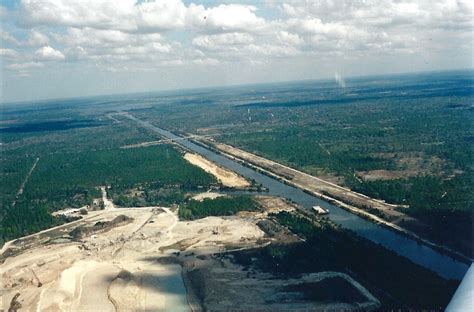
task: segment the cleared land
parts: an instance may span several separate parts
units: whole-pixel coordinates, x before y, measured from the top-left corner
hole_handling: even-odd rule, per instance
[[[270,237],[256,224],[266,219],[268,214],[284,210],[291,211],[295,208],[284,200],[272,197],[259,197],[263,210],[259,212],[249,212],[229,217],[209,217],[193,221],[178,221],[177,213],[167,208],[152,207],[138,208],[116,208],[108,204],[106,210],[92,211],[83,219],[14,241],[4,249],[1,258],[0,273],[2,277],[3,304],[8,307],[14,296],[24,310],[87,311],[169,311],[185,311],[207,309],[228,309],[241,304],[245,298],[244,307],[255,309],[260,308],[286,309],[296,305],[309,309],[361,308],[366,309],[377,308],[380,304],[377,299],[361,285],[345,274],[336,272],[323,272],[305,275],[296,279],[282,279],[267,273],[249,273],[245,267],[232,262],[229,252],[252,249],[266,246],[271,242],[287,243],[301,241],[281,226],[279,234]],[[344,288],[352,297],[308,299],[299,287],[305,283],[317,284],[338,276],[345,282]]]
[[[199,201],[203,201],[203,200],[208,198],[210,199],[214,199],[220,197],[225,196],[227,195],[215,192],[202,192],[204,193],[200,193],[192,197],[193,200]]]
[[[244,178],[232,171],[225,169],[206,159],[199,155],[191,153],[185,153],[184,158],[192,164],[197,166],[216,177],[224,186],[238,188],[242,188],[249,187],[250,183]]]
[[[17,292],[23,309],[30,310],[50,310],[63,311],[80,310],[84,311],[143,310],[167,311],[171,306],[180,310],[176,303],[187,306],[186,293],[183,286],[182,293],[170,294],[176,283],[182,283],[180,266],[175,264],[158,263],[157,259],[171,256],[178,250],[187,250],[198,253],[210,253],[224,250],[227,244],[239,245],[243,247],[257,246],[256,241],[264,235],[255,224],[235,218],[231,220],[213,217],[193,222],[178,222],[176,214],[167,209],[149,208],[138,209],[110,209],[106,211],[92,212],[89,219],[56,230],[48,231],[29,239],[28,248],[16,256],[8,257],[1,266],[2,288],[7,291],[3,298],[7,304]],[[120,216],[131,218],[130,222],[117,223],[105,230],[98,227],[99,222],[108,222]],[[76,228],[93,228],[86,236],[73,239],[68,235]],[[21,240],[10,247],[23,249]],[[211,234],[217,228],[221,235]]]

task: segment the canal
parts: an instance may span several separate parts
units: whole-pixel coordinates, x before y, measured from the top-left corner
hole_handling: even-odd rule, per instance
[[[158,133],[162,136],[174,141],[190,150],[200,154],[206,158],[224,167],[232,170],[247,178],[252,179],[269,190],[269,194],[284,197],[289,199],[303,207],[310,209],[312,206],[317,205],[329,209],[330,212],[329,217],[332,221],[344,227],[373,242],[381,245],[407,258],[416,263],[437,273],[444,278],[462,279],[469,267],[467,264],[451,257],[415,240],[364,219],[341,208],[330,204],[295,187],[285,184],[281,182],[242,165],[226,157],[165,130],[150,124],[131,115],[126,116],[135,121],[142,126]]]

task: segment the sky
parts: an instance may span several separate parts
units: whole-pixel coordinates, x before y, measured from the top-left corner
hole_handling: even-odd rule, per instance
[[[465,0],[280,0],[240,1],[158,0],[154,1],[124,0],[0,0],[0,102],[25,101],[81,96],[270,82],[400,73],[457,69],[473,69],[473,1]]]

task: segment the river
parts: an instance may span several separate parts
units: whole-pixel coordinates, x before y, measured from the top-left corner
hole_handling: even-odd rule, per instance
[[[259,183],[269,190],[269,194],[287,198],[300,205],[311,210],[312,206],[317,205],[329,209],[330,213],[328,216],[331,220],[345,228],[349,229],[361,236],[385,247],[409,259],[415,263],[431,270],[437,273],[444,278],[462,279],[469,267],[469,265],[442,253],[413,239],[366,220],[339,207],[330,204],[318,198],[308,194],[299,189],[262,174],[250,168],[244,166],[228,158],[179,136],[137,118],[131,115],[126,116],[142,126],[158,133],[162,136],[172,140],[187,148],[224,167],[232,170],[247,178],[252,179]]]

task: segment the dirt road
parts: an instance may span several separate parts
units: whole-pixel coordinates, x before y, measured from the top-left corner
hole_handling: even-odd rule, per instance
[[[24,188],[31,175],[35,169],[40,158],[38,156],[27,174],[18,191],[12,203],[12,207],[14,207],[16,205],[16,201],[23,192],[24,190]]]

